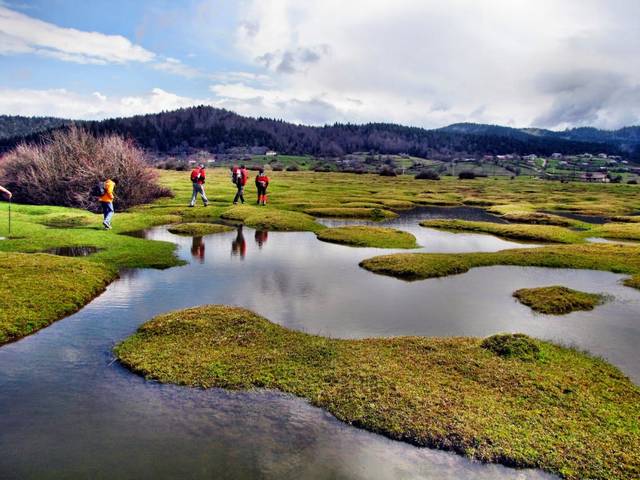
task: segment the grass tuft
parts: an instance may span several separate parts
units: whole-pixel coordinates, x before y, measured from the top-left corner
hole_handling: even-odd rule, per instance
[[[231,227],[226,225],[207,223],[183,223],[169,226],[167,230],[173,234],[191,236],[200,236],[224,232],[235,230]]]
[[[501,357],[506,358],[513,358],[524,361],[534,361],[539,359],[540,355],[540,349],[536,341],[524,334],[515,333],[517,334],[499,334],[488,337],[481,342],[481,347],[488,350]]]
[[[344,227],[328,228],[320,231],[316,236],[319,240],[351,246],[362,247],[387,248],[403,248],[408,249],[417,247],[416,238],[410,233],[390,228],[381,227],[359,226],[348,226]]]

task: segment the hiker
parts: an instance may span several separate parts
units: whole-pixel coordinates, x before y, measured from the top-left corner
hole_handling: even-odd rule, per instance
[[[191,253],[193,257],[197,259],[200,263],[204,263],[205,257],[205,244],[201,236],[194,236],[192,239]]]
[[[204,206],[208,206],[208,200],[205,193],[204,186],[206,176],[205,169],[205,165],[201,163],[196,168],[192,170],[190,177],[193,187],[193,191],[191,201],[189,206],[194,208],[198,193],[202,198]]]
[[[103,227],[107,230],[112,228],[111,223],[114,213],[113,201],[115,196],[114,192],[116,184],[116,182],[108,177],[106,181],[98,183],[95,193],[99,194],[98,200],[100,202],[103,214]]]
[[[264,172],[264,168],[260,168],[258,176],[256,176],[255,182],[257,189],[257,205],[266,205],[267,197],[267,188],[269,184],[269,178]]]
[[[0,186],[0,192],[6,199],[10,200],[12,197],[12,193],[4,187]]]
[[[233,204],[237,204],[239,199],[244,205],[244,186],[246,185],[248,178],[248,172],[244,165],[241,165],[238,170],[236,166],[232,172],[232,180],[238,189],[233,201]]]

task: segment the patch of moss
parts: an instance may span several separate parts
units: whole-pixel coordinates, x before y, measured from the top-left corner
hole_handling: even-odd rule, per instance
[[[200,236],[230,231],[234,229],[226,225],[207,223],[183,223],[179,224],[171,225],[168,229],[169,232],[180,235],[193,236]]]
[[[508,265],[601,270],[636,275],[624,283],[630,286],[640,285],[637,279],[640,272],[640,247],[616,244],[586,244],[584,245],[563,245],[549,246],[531,249],[513,249],[496,252],[486,252],[451,254],[405,253],[379,256],[361,261],[360,266],[370,271],[408,280],[414,280],[446,276],[465,272],[472,268],[497,265]]]
[[[358,218],[380,220],[397,217],[396,213],[380,208],[360,208],[338,207],[327,207],[325,208],[311,208],[306,210],[305,212],[316,217],[351,218]]]
[[[319,240],[346,245],[361,247],[388,248],[417,248],[416,238],[410,233],[390,228],[365,226],[345,226],[347,227],[328,228],[320,231],[317,235]]]
[[[561,315],[570,313],[576,311],[592,310],[598,305],[602,304],[605,300],[605,295],[588,293],[575,290],[562,286],[549,286],[551,287],[529,288],[520,289],[514,292],[513,296],[523,304],[528,306],[535,311],[546,314]]]
[[[487,233],[506,238],[529,241],[567,243],[579,243],[585,240],[583,234],[557,226],[545,225],[507,224],[501,224],[490,222],[473,221],[442,219],[436,220],[428,220],[420,222],[420,226],[453,231],[474,232]]]
[[[537,341],[524,334],[515,333],[517,334],[499,334],[488,337],[481,342],[481,347],[488,350],[501,357],[506,358],[513,358],[525,361],[534,361],[540,359],[540,348]]]
[[[115,353],[124,365],[152,380],[204,388],[219,387],[234,389],[261,388],[276,389],[308,399],[312,404],[326,409],[342,421],[413,444],[454,451],[480,461],[505,463],[511,466],[540,468],[570,479],[588,478],[629,480],[637,478],[640,468],[640,437],[638,433],[640,413],[640,389],[612,365],[574,350],[520,336],[495,337],[491,339],[406,337],[353,340],[331,339],[288,330],[242,308],[215,305],[194,308],[162,315],[141,326],[137,333],[116,347]]]
[[[0,253],[0,306],[0,344],[19,339],[36,331],[67,315],[75,312],[104,290],[108,284],[117,276],[117,271],[105,265],[79,259],[67,258],[43,254]]]
[[[239,221],[250,227],[261,230],[292,231],[309,231],[316,232],[326,227],[317,223],[314,218],[304,213],[263,207],[245,206],[236,206],[225,211],[221,216],[223,219]]]
[[[90,224],[92,220],[90,216],[85,215],[61,213],[55,213],[53,214],[43,215],[38,222],[44,225],[55,228],[72,228],[86,226]]]
[[[539,212],[513,212],[502,215],[502,218],[510,222],[517,223],[551,225],[565,227],[570,227],[580,223],[565,217]]]

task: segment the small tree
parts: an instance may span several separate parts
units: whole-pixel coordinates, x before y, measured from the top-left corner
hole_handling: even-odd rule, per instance
[[[461,171],[458,176],[460,180],[465,179],[474,179],[476,178],[476,174],[472,171]]]
[[[95,184],[109,178],[117,180],[116,195],[117,206],[121,209],[152,201],[163,196],[171,196],[171,191],[157,184],[157,175],[146,163],[142,152],[130,141],[116,135],[97,137],[78,127],[72,126],[52,133],[39,144],[21,144],[4,157],[0,166],[0,178],[14,194],[16,200],[23,203],[55,205],[91,209],[97,209],[97,202],[91,191]]]
[[[422,170],[417,174],[415,175],[415,179],[436,180],[440,180],[440,176],[435,171],[429,170]]]

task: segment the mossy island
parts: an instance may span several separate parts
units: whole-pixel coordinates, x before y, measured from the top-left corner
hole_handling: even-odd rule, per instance
[[[188,236],[200,236],[225,232],[233,230],[233,228],[227,225],[208,223],[199,223],[196,222],[192,223],[184,223],[171,225],[168,227],[168,231],[173,234]]]
[[[201,388],[221,387],[235,390],[257,388],[275,389],[299,396],[335,415],[339,420],[416,445],[454,451],[480,461],[502,463],[510,466],[539,468],[569,479],[594,478],[633,479],[640,470],[640,389],[616,368],[602,360],[573,349],[519,335],[499,335],[487,339],[410,337],[352,340],[332,339],[289,330],[245,309],[221,305],[211,305],[163,314],[142,325],[137,332],[114,349],[123,365],[151,380]]]
[[[602,294],[582,292],[562,286],[555,285],[555,286],[532,288],[524,288],[516,291],[512,294],[519,302],[529,307],[533,310],[540,313],[554,315],[562,315],[577,311],[588,311],[603,303],[607,300],[607,296]]]
[[[392,248],[410,249],[417,247],[416,238],[410,233],[395,229],[382,227],[360,226],[349,226],[345,227],[328,228],[320,231],[317,235],[318,240],[357,247]]]

